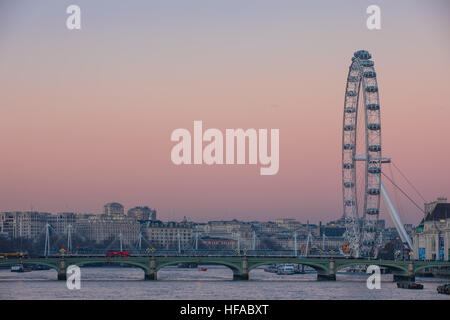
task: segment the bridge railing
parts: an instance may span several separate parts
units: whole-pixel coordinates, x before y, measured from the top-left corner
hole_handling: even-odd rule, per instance
[[[293,250],[245,250],[241,249],[240,251],[231,249],[211,250],[203,250],[188,249],[179,251],[177,250],[169,250],[157,249],[153,251],[141,250],[127,250],[130,256],[165,256],[169,257],[180,256],[190,257],[213,256],[218,256],[222,257],[227,256],[237,256],[260,257],[281,257],[304,258],[308,257],[313,258],[324,257],[322,258],[339,257],[343,257],[339,254],[332,255],[328,254],[317,255],[317,254],[305,256],[300,254],[295,255]],[[73,252],[67,252],[62,255],[69,257],[105,256],[106,256],[109,250],[80,250]],[[59,252],[55,251],[50,253],[49,257],[62,256]]]

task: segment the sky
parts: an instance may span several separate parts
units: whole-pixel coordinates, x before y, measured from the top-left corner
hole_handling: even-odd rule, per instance
[[[270,1],[266,0],[188,1],[50,1],[0,0],[0,211],[29,210],[56,212],[70,211],[100,213],[105,202],[122,202],[126,210],[137,205],[147,205],[156,209],[161,220],[180,220],[184,217],[197,221],[225,219],[270,220],[285,218],[314,222],[338,219],[342,214],[341,165],[342,117],[346,76],[354,51],[364,49],[370,51],[375,62],[380,93],[383,155],[388,155],[429,202],[439,196],[450,196],[450,106],[448,101],[450,65],[450,6],[448,1]],[[280,169],[277,175],[260,176],[259,165],[185,165],[175,166],[169,156],[175,143],[169,140],[172,131],[180,127],[193,131],[194,120],[202,120],[204,128],[280,129]],[[423,215],[399,193],[389,188],[404,222],[417,224]],[[66,9],[71,3],[81,7],[81,30],[68,30]],[[381,7],[381,30],[368,30],[366,8],[374,3]],[[395,181],[422,206],[424,201],[394,172]],[[381,218],[389,219],[383,206]]]

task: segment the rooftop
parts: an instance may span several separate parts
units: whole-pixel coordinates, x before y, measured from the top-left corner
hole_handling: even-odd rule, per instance
[[[450,218],[450,203],[437,203],[434,209],[430,213],[426,214],[424,221],[436,221]]]

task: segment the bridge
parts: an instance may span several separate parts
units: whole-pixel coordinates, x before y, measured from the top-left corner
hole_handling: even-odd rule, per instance
[[[91,256],[67,256],[39,257],[35,258],[29,257],[0,260],[0,265],[30,264],[48,267],[57,271],[57,280],[67,280],[66,270],[70,265],[83,266],[91,264],[118,264],[122,266],[138,267],[144,270],[146,280],[157,280],[157,272],[164,267],[185,263],[209,264],[226,266],[233,271],[233,280],[249,280],[250,271],[262,265],[291,263],[309,266],[317,271],[317,281],[336,281],[336,272],[347,267],[357,265],[375,265],[389,268],[394,276],[394,281],[414,281],[417,273],[423,269],[435,267],[450,267],[450,261],[387,260],[341,258],[318,258],[287,256],[250,256],[246,255],[224,256],[191,256],[179,255],[171,256],[147,255],[123,257]]]

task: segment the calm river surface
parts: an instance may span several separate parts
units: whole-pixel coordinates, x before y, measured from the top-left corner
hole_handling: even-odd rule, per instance
[[[85,267],[81,268],[81,290],[68,290],[65,281],[56,281],[56,271],[52,270],[35,271],[23,273],[13,273],[8,270],[0,270],[0,299],[156,299],[221,299],[257,299],[346,299],[445,299],[450,300],[450,296],[437,293],[436,289],[438,285],[450,282],[449,280],[429,278],[417,278],[416,282],[424,284],[424,290],[416,290],[398,289],[392,281],[392,275],[382,275],[381,290],[369,290],[366,286],[366,280],[368,276],[361,274],[356,275],[338,274],[336,282],[316,282],[316,274],[291,275],[283,276],[265,272],[262,268],[253,269],[250,274],[251,281],[232,281],[232,271],[225,267],[217,266],[205,266],[208,271],[199,271],[195,269],[185,269],[174,267],[168,267],[158,271],[158,281],[143,281],[144,272],[136,268],[93,268]]]

